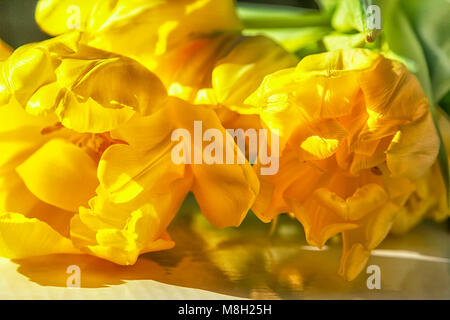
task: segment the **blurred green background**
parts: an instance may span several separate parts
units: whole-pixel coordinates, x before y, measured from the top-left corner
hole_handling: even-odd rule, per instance
[[[13,47],[17,47],[30,42],[38,41],[48,38],[38,27],[34,19],[34,11],[37,1],[33,0],[0,0],[0,37],[6,42]]]
[[[13,47],[17,47],[30,42],[40,41],[49,37],[41,31],[34,20],[34,12],[37,0],[0,0],[0,37],[6,42]],[[290,5],[312,8],[318,8],[314,0],[247,0],[237,2],[253,2]]]

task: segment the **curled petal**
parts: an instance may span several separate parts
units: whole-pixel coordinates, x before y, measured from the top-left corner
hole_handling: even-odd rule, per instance
[[[292,210],[295,216],[302,224],[305,231],[306,240],[307,240],[309,244],[322,248],[330,238],[344,231],[358,228],[358,224],[350,221],[345,221],[342,219],[331,210],[325,207],[316,204],[316,202],[312,201],[302,204],[290,200]]]
[[[349,230],[343,232],[343,252],[340,265],[339,274],[345,279],[349,281],[353,280],[363,269],[370,255],[370,251],[376,247],[386,236],[391,228],[399,208],[390,202],[387,202],[383,207],[375,211],[360,222],[360,227],[355,229]]]
[[[321,205],[328,208],[336,213],[346,221],[352,221],[361,219],[367,214],[383,204],[387,199],[387,194],[378,184],[368,184],[356,190],[352,196],[344,200],[335,194],[324,188],[316,189],[315,195]]]

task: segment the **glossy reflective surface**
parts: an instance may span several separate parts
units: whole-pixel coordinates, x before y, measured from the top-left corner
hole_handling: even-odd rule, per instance
[[[191,196],[186,201],[169,230],[177,246],[169,251],[150,253],[141,256],[136,265],[129,267],[120,266],[88,256],[64,255],[49,256],[10,262],[5,259],[0,259],[0,298],[25,298],[32,299],[65,298],[104,299],[221,299],[235,297],[257,299],[403,299],[419,298],[430,299],[450,299],[450,236],[444,224],[438,225],[431,223],[423,224],[404,237],[389,237],[373,253],[367,265],[378,265],[381,271],[381,290],[368,290],[366,283],[370,274],[362,273],[355,281],[347,282],[336,275],[341,252],[340,239],[334,239],[321,251],[307,245],[300,224],[286,216],[281,217],[271,235],[271,225],[262,224],[251,214],[240,228],[215,229],[203,218]],[[78,265],[81,271],[81,289],[65,288],[68,276],[66,272],[68,265]]]

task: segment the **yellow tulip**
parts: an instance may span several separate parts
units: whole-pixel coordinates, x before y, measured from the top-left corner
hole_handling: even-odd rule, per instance
[[[269,222],[280,213],[290,212],[303,224],[308,242],[320,248],[331,237],[341,232],[343,239],[343,252],[339,274],[347,280],[352,280],[360,273],[370,255],[370,251],[380,243],[390,230],[397,212],[414,188],[413,181],[423,176],[435,161],[438,152],[439,142],[428,107],[428,102],[417,80],[401,63],[387,59],[372,51],[361,49],[347,49],[305,57],[295,68],[281,70],[266,77],[260,88],[249,97],[246,102],[258,108],[261,118],[269,128],[279,130],[281,148],[280,169],[276,176],[260,176],[261,192],[252,209],[264,221]]]
[[[171,248],[173,244],[166,232],[162,228],[158,214],[164,216],[166,212],[156,212],[149,198],[143,207],[109,206],[95,194],[101,191],[97,171],[101,157],[110,147],[126,142],[113,139],[109,133],[94,134],[90,133],[78,133],[62,126],[54,114],[46,116],[35,116],[27,114],[16,102],[0,108],[1,121],[0,142],[1,155],[0,160],[0,231],[2,235],[0,242],[0,256],[15,259],[57,253],[78,253],[86,252],[122,264],[134,263],[139,253]],[[89,212],[81,207],[95,204],[96,210],[105,210],[106,216],[96,224],[98,229],[85,231],[78,221],[88,219],[88,224],[94,223],[96,217],[89,217]],[[96,230],[100,248],[93,246],[85,251],[84,244]],[[160,196],[154,201],[162,201],[167,198]],[[178,210],[175,206],[170,210]]]
[[[241,165],[175,164],[171,158],[174,144],[170,136],[175,129],[184,128],[192,132],[194,121],[202,121],[206,129],[213,128],[219,130],[223,136],[227,135],[216,113],[208,106],[194,106],[176,98],[168,98],[164,86],[155,75],[133,60],[86,46],[79,42],[80,34],[75,31],[50,40],[20,48],[1,64],[2,92],[6,104],[0,106],[0,112],[4,113],[1,135],[0,179],[1,185],[0,229],[2,236],[0,243],[0,255],[9,258],[19,258],[52,253],[87,253],[124,265],[134,264],[139,255],[146,252],[171,248],[173,244],[165,230],[189,191],[193,191],[206,217],[218,227],[239,225],[259,192],[259,180],[248,162]],[[223,144],[225,155],[230,147],[234,154],[241,154],[236,144]],[[116,112],[127,111],[126,117],[119,117]],[[18,201],[18,195],[23,195],[23,201]]]
[[[87,200],[95,193],[96,181],[94,161],[80,149],[65,140],[68,135],[67,129],[51,130],[57,119],[53,114],[45,117],[37,117],[27,114],[16,102],[0,107],[1,120],[0,141],[1,158],[0,163],[0,231],[2,235],[0,243],[0,255],[9,258],[20,258],[36,255],[66,252],[79,252],[72,245],[68,237],[68,229],[69,223],[77,204],[81,206],[82,200]]]
[[[89,208],[82,208],[79,215],[72,220],[71,235],[75,245],[85,251],[120,264],[133,264],[140,253],[152,250],[157,243],[148,241],[148,237],[161,234],[172,220],[188,192],[193,192],[205,216],[217,227],[236,226],[240,224],[252,204],[259,190],[259,185],[256,175],[248,162],[242,165],[228,164],[176,164],[171,157],[175,142],[170,138],[175,129],[184,128],[190,132],[194,133],[194,121],[202,121],[205,130],[212,128],[219,129],[225,137],[226,133],[213,109],[203,106],[194,106],[177,98],[169,98],[167,105],[160,111],[148,117],[136,116],[124,126],[113,131],[111,137],[129,144],[116,144],[107,149],[100,160],[98,174],[100,185],[97,191],[97,196],[90,201]],[[158,221],[149,229],[138,229],[137,222],[149,220]],[[240,153],[234,142],[231,146],[224,144],[224,155],[227,148],[232,148],[234,153]],[[191,135],[192,154],[197,146]]]
[[[108,132],[96,133],[81,133],[65,128],[61,122],[67,125],[74,123],[78,129],[95,131],[119,126],[116,110],[120,110],[117,102],[123,101],[124,108],[132,117],[134,110],[145,110],[150,106],[147,94],[155,94],[152,101],[165,101],[166,92],[159,80],[144,68],[130,60],[71,43],[72,37],[76,39],[77,34],[69,37],[58,38],[38,44],[29,45],[19,49],[1,65],[2,76],[8,80],[3,87],[3,92],[9,102],[0,107],[0,230],[2,235],[0,243],[0,256],[11,258],[23,258],[54,253],[82,253],[72,243],[70,233],[70,221],[78,212],[79,206],[87,206],[89,199],[95,196],[98,184],[97,168],[100,157],[111,144],[124,142],[113,140]],[[158,224],[157,218],[147,214],[147,220],[134,222],[141,229],[147,229],[146,250],[160,250],[172,247],[173,243],[165,233],[152,234],[160,231],[153,227]],[[140,96],[124,91],[132,83],[127,83],[129,76],[141,82],[133,87]],[[74,101],[68,106],[69,93],[74,95]],[[93,100],[99,104],[89,112],[82,113],[93,106]],[[74,109],[66,113],[57,110],[69,107]],[[15,99],[21,99],[29,114]],[[59,101],[48,104],[51,98]],[[45,90],[45,94],[36,95],[41,90]],[[150,87],[145,88],[145,80]],[[43,75],[41,79],[35,75]],[[90,100],[91,105],[85,105]],[[101,81],[107,78],[108,82]]]
[[[68,212],[62,207],[54,206],[40,200],[39,196],[45,197],[50,201],[54,200],[60,204],[65,200],[53,197],[52,193],[47,189],[42,189],[39,195],[35,195],[27,187],[25,183],[35,186],[35,174],[42,175],[49,172],[29,172],[33,164],[33,160],[28,161],[28,165],[22,166],[22,170],[16,170],[24,161],[45,145],[50,152],[61,151],[51,147],[50,141],[60,143],[60,138],[65,136],[66,132],[58,131],[56,135],[53,130],[44,130],[51,127],[56,119],[54,115],[43,117],[35,117],[28,114],[14,101],[7,105],[0,108],[0,230],[1,235],[0,244],[0,256],[11,258],[21,258],[30,256],[57,253],[78,253],[68,238],[68,226],[72,214]],[[73,175],[73,166],[61,162],[69,156],[75,156],[74,165],[81,165],[80,170],[92,173],[89,167],[91,162],[69,147],[71,153],[65,155],[58,160],[59,167],[72,173],[65,181],[69,182],[73,179],[77,180],[78,175]],[[55,186],[58,193],[66,199],[70,198],[71,194],[77,186],[60,185]],[[92,191],[92,175],[87,175],[85,180],[87,188],[82,190],[77,196],[78,200],[87,194]],[[53,167],[48,181],[61,182],[59,173]],[[8,51],[2,51],[5,59],[12,52]],[[51,153],[47,155],[47,159],[56,155]],[[39,167],[34,169],[42,169],[45,165]]]
[[[51,35],[58,35],[74,29],[79,29],[85,32],[85,43],[97,48],[134,58],[151,69],[154,65],[154,58],[163,54],[170,48],[194,34],[209,34],[217,31],[232,30],[241,30],[241,25],[236,13],[233,0],[161,0],[104,0],[100,1],[90,0],[40,0],[37,6],[35,15],[38,25],[46,32]]]
[[[261,36],[247,37],[240,34],[241,25],[236,13],[234,1],[228,0],[215,1],[209,0],[155,1],[130,1],[40,0],[36,9],[36,20],[43,30],[50,34],[55,35],[69,32],[77,17],[80,24],[76,27],[84,32],[80,41],[94,47],[121,54],[135,59],[157,74],[168,89],[169,95],[175,96],[195,104],[206,104],[212,106],[227,129],[241,128],[245,130],[249,128],[261,128],[260,119],[244,101],[247,96],[257,88],[266,75],[281,69],[294,66],[298,62],[297,58],[283,49],[280,45],[269,39]]]
[[[56,35],[68,32],[78,14],[78,28],[84,32],[81,41],[91,46],[130,57],[142,63],[160,77],[172,95],[193,103],[215,105],[219,115],[227,124],[232,125],[240,117],[238,113],[251,113],[248,106],[243,105],[244,99],[257,88],[265,75],[281,69],[294,66],[297,62],[296,58],[270,39],[263,37],[244,37],[239,32],[242,28],[232,0],[190,0],[172,1],[138,0],[132,1],[40,0],[36,9],[36,20],[43,30],[52,35]],[[242,117],[251,125],[256,121],[254,117]],[[228,110],[223,110],[220,106],[225,106]]]
[[[166,97],[166,89],[158,78],[144,67],[132,59],[98,50],[87,46],[80,43],[81,33],[73,32],[48,40],[39,43],[29,44],[19,48],[6,60],[0,63],[0,106],[14,98],[31,114],[38,115],[44,115],[53,112],[57,114],[59,119],[64,126],[80,132],[90,132],[99,133],[111,130],[130,119],[135,111],[145,114],[149,114],[160,108],[164,104]]]
[[[185,128],[191,131],[194,119],[203,121],[205,128],[217,128],[225,137],[226,133],[214,111],[205,106],[194,106],[175,98],[169,98],[167,105],[155,114],[146,117],[136,114],[130,121],[109,133],[79,133],[61,126],[55,114],[36,116],[28,114],[15,102],[0,108],[1,120],[0,223],[2,238],[0,242],[0,257],[19,258],[55,253],[87,253],[124,265],[134,264],[139,255],[146,252],[171,248],[173,244],[165,230],[189,191],[193,192],[206,217],[217,227],[235,226],[240,224],[256,197],[259,186],[256,175],[248,162],[244,165],[174,164],[171,158],[172,149],[175,143],[171,139],[172,131],[178,128]],[[232,143],[233,153],[239,153],[237,146]]]
[[[124,142],[113,140],[108,132],[96,133],[81,133],[68,129],[61,123],[70,124],[76,122],[75,127],[95,131],[100,128],[115,127],[120,124],[114,119],[115,113],[107,114],[107,110],[120,110],[118,106],[110,106],[122,100],[131,116],[135,113],[131,108],[144,111],[149,98],[133,96],[134,101],[122,91],[114,91],[127,85],[123,72],[127,71],[139,81],[152,80],[156,88],[147,88],[155,93],[159,89],[161,97],[155,95],[154,100],[165,99],[165,89],[156,77],[137,64],[126,59],[72,44],[69,37],[26,46],[18,50],[1,65],[4,82],[3,91],[9,102],[0,107],[0,180],[0,256],[13,259],[57,253],[81,253],[72,240],[70,226],[72,219],[77,216],[79,207],[88,205],[88,200],[95,197],[98,184],[97,167],[102,154],[110,145]],[[159,223],[156,216],[143,212],[144,219],[131,221],[138,236],[146,235],[145,246],[146,251],[170,248],[174,244],[167,235],[155,227]],[[98,107],[91,113],[82,114],[88,100],[98,101]],[[57,112],[58,108],[66,108],[70,93],[74,95],[74,100],[70,106],[69,115]],[[123,218],[125,223],[129,217],[138,217],[136,213],[129,212]],[[133,232],[121,226],[117,231],[111,228],[111,232]],[[29,113],[15,100],[20,99]],[[36,95],[41,90],[45,90],[44,94]],[[50,105],[50,99],[58,99]],[[100,81],[107,76],[108,82]]]

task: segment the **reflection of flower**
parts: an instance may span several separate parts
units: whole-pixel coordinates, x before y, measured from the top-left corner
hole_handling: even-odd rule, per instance
[[[403,205],[405,195],[410,193],[412,181],[422,176],[435,161],[439,146],[439,142],[428,108],[428,103],[417,80],[402,64],[387,59],[376,53],[362,49],[348,49],[305,57],[296,68],[279,71],[267,77],[261,86],[246,102],[260,108],[259,112],[262,119],[271,129],[278,129],[283,148],[280,160],[280,171],[276,176],[260,176],[262,191],[253,208],[254,212],[264,221],[269,221],[282,212],[292,212],[304,226],[308,242],[321,248],[329,238],[338,233],[342,233],[344,250],[341,262],[340,274],[349,281],[357,276],[367,261],[371,250],[381,242],[389,231],[399,207]]]

